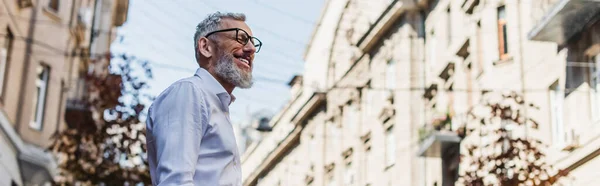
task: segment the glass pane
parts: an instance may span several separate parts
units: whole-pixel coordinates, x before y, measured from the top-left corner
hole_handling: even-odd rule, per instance
[[[36,70],[38,74],[36,81],[36,91],[33,98],[32,118],[31,127],[38,130],[42,128],[43,123],[43,119],[45,104],[45,98],[47,90],[47,86],[49,75],[49,68],[43,65],[39,65]]]
[[[388,166],[393,164],[394,163],[395,155],[395,137],[393,133],[393,127],[390,127],[386,132],[386,165]]]
[[[33,98],[33,102],[34,107],[32,107],[32,111],[31,113],[33,117],[31,124],[31,127],[36,129],[39,128],[38,123],[37,109],[39,105],[38,104],[38,99],[40,92],[40,87],[37,87],[32,98]]]
[[[50,0],[49,5],[48,5],[52,10],[57,11],[58,11],[59,7],[59,0]]]
[[[505,19],[505,6],[500,6],[502,7],[498,7],[498,13],[497,13],[498,15],[498,19]]]
[[[8,59],[7,58],[7,50],[6,48],[2,48],[1,50],[0,48],[0,96],[2,96],[2,94],[4,86],[4,79],[6,71],[6,64]]]
[[[507,40],[508,42],[507,35],[507,25],[505,24],[504,23],[502,27],[503,31],[503,34],[502,32],[503,36],[503,54],[507,54],[508,52],[508,47]]]
[[[394,60],[390,60],[389,62],[388,60],[386,71],[386,88],[389,89],[393,89],[395,88],[396,80],[395,82],[396,76],[396,63]]]
[[[550,95],[550,99],[552,124],[552,129],[554,142],[558,144],[562,144],[564,141],[564,130],[562,120],[562,100],[564,96],[560,90],[559,89],[558,82],[555,82],[551,87]]]

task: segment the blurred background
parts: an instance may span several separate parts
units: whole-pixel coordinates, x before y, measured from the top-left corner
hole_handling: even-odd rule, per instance
[[[194,57],[193,36],[197,24],[209,14],[218,11],[244,13],[254,35],[262,41],[263,47],[254,60],[254,86],[249,89],[237,89],[232,93],[238,98],[231,106],[231,118],[242,158],[243,186],[272,185],[380,186],[403,185],[431,186],[470,185],[596,185],[600,179],[600,102],[600,0],[311,0],[307,1],[245,0],[72,0],[1,0],[0,9],[0,185],[151,185],[147,164],[145,133],[146,112],[153,99],[173,82],[192,75],[198,67]]]

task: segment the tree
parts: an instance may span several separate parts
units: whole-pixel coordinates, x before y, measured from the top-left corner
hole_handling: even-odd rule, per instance
[[[553,167],[545,162],[545,155],[542,150],[546,146],[539,140],[516,135],[518,128],[537,130],[539,125],[535,120],[524,115],[524,109],[540,109],[534,105],[526,103],[521,96],[514,92],[498,95],[491,94],[488,100],[480,107],[472,108],[469,114],[470,122],[463,127],[462,131],[466,131],[466,137],[463,141],[465,149],[461,151],[461,164],[464,170],[458,182],[467,185],[481,186],[486,185],[501,185],[506,186],[529,185],[544,186],[553,184],[561,177],[566,175],[568,171],[555,171]]]
[[[147,167],[145,133],[145,126],[141,121],[144,116],[146,106],[143,102],[148,102],[153,99],[148,95],[142,93],[148,86],[145,82],[153,77],[147,61],[142,61],[126,55],[114,56],[107,55],[106,58],[111,59],[109,64],[103,64],[95,60],[90,61],[92,65],[100,65],[99,69],[104,69],[97,72],[81,74],[87,87],[83,99],[71,103],[81,107],[83,117],[66,116],[70,128],[56,134],[50,149],[56,153],[59,159],[60,174],[56,179],[56,185],[72,185],[79,183],[86,185],[97,185],[101,183],[108,185],[118,185],[142,183],[149,186],[151,182]],[[133,75],[141,69],[142,75]]]

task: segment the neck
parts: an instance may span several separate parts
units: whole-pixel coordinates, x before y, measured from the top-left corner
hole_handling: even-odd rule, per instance
[[[233,84],[229,83],[221,78],[211,69],[207,71],[222,85],[222,86],[227,92],[227,93],[231,95],[233,90],[234,90],[235,86]]]

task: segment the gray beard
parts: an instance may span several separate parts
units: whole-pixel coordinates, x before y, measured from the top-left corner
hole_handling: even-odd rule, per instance
[[[216,75],[220,77],[223,80],[234,85],[235,86],[244,89],[250,88],[253,84],[251,71],[246,73],[236,66],[233,56],[225,54],[226,53],[219,52],[219,58],[215,67],[215,71]]]

